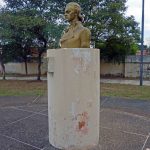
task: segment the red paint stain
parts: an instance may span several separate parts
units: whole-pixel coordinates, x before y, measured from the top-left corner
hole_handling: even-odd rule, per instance
[[[80,122],[78,123],[79,127],[79,131],[80,130],[85,127],[85,121]]]
[[[88,130],[88,117],[89,119],[88,114],[87,112],[83,112],[83,113],[77,115],[77,119],[76,119],[78,123],[77,128],[76,126],[77,131],[83,133],[83,134],[87,134]]]

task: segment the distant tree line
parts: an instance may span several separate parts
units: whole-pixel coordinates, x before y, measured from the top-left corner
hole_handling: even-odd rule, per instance
[[[72,0],[32,0],[4,0],[6,5],[0,9],[0,47],[2,47],[3,59],[3,63],[17,59],[21,59],[25,64],[26,72],[27,74],[27,65],[28,57],[30,54],[30,48],[35,47],[38,51],[38,74],[37,79],[40,80],[41,72],[41,64],[42,54],[49,48],[59,48],[59,41],[61,34],[65,27],[66,23],[62,16],[63,15],[66,4],[72,1]],[[100,49],[101,55],[101,59],[108,61],[119,62],[123,61],[126,56],[130,54],[134,54],[138,48],[138,44],[140,37],[140,33],[138,25],[133,16],[125,16],[126,8],[126,0],[73,0],[79,3],[81,5],[84,17],[85,25],[91,30],[92,36],[92,42],[93,46]]]

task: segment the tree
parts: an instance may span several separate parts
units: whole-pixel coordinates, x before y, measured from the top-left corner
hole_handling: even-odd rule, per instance
[[[15,59],[14,51],[10,50],[12,51],[9,51],[8,48],[10,48],[10,44],[9,46],[7,45],[1,45],[0,43],[0,71],[2,74],[4,81],[5,79],[5,63],[6,63]],[[13,45],[11,45],[12,47],[13,49]]]
[[[135,20],[133,16],[128,16],[130,17],[125,16],[126,6],[125,7],[126,0],[112,0],[114,1],[109,0],[105,0],[102,5],[103,5],[103,11],[102,15],[103,17],[101,21],[102,21],[104,26],[103,28],[104,30],[102,31],[103,35],[101,36],[100,40],[96,42],[96,47],[100,49],[101,49],[101,59],[103,59],[106,61],[110,61],[117,62],[119,63],[123,61],[124,62],[126,56],[130,54],[135,54],[138,49],[137,47],[137,43],[139,42],[140,37],[140,33],[139,29],[138,24]]]
[[[125,16],[126,7],[125,4],[127,0],[93,0],[91,4],[91,0],[77,0],[74,2],[78,2],[81,6],[84,14],[85,21],[84,25],[91,29],[92,37],[92,43],[95,43],[96,48],[102,49],[101,50],[101,59],[103,59],[107,61],[111,61],[118,62],[123,61],[127,54],[135,54],[137,46],[137,44],[139,41],[140,37],[140,33],[138,25],[133,16]],[[55,11],[57,15],[62,14],[64,13],[64,9],[67,3],[71,2],[73,0],[64,0],[62,1],[56,0],[52,2],[55,4]],[[110,49],[110,45],[114,45],[114,46],[116,50]],[[61,24],[64,24],[64,20],[62,20]],[[117,43],[114,42],[116,41]],[[103,47],[106,46],[105,48]]]
[[[23,59],[25,63],[26,72],[27,74],[27,57],[30,53],[29,49],[34,46],[38,49],[38,74],[37,79],[40,80],[41,72],[41,61],[42,53],[46,51],[47,47],[54,47],[59,46],[55,43],[54,45],[54,42],[58,40],[58,37],[62,31],[58,32],[62,29],[62,26],[57,24],[55,16],[55,12],[48,10],[52,8],[52,4],[48,1],[36,0],[38,1],[27,0],[29,1],[23,0],[16,1],[14,0],[5,0],[6,4],[6,8],[4,9],[3,10],[3,17],[1,14],[1,19],[4,23],[6,26],[6,23],[8,27],[7,29],[4,25],[2,29],[2,23],[1,25],[1,29],[6,32],[4,32],[5,37],[2,38],[6,40],[6,43],[16,43],[20,48],[21,56]],[[8,34],[5,33],[8,32]]]
[[[47,47],[53,48],[53,47],[57,48],[59,39],[62,31],[66,24],[64,20],[60,15],[64,14],[64,9],[67,3],[71,2],[73,0],[62,0],[64,1],[56,0],[37,0],[35,1],[31,0],[5,0],[6,4],[6,8],[4,10],[5,14],[9,14],[14,20],[9,24],[8,23],[8,28],[11,29],[11,35],[9,31],[5,34],[16,42],[21,45],[22,49],[26,52],[27,48],[34,45],[38,48],[39,55],[38,59],[39,65],[39,77],[40,73],[41,57],[43,52],[46,51]],[[92,40],[97,49],[98,48],[101,49],[101,59],[117,62],[122,61],[125,56],[131,53],[135,52],[136,43],[138,42],[139,38],[139,31],[138,24],[135,20],[133,16],[126,17],[125,14],[126,8],[125,4],[127,0],[93,0],[92,2],[89,0],[74,0],[81,5],[85,18],[85,26],[91,29],[92,36]],[[115,47],[116,51],[111,49],[112,45]],[[19,42],[18,39],[22,39]],[[3,18],[6,22],[8,21]],[[123,44],[124,48],[123,46],[119,44]]]
[[[1,44],[4,45],[5,51],[10,51],[10,54],[14,53],[13,56],[14,59],[21,57],[24,62],[25,62],[25,67],[26,73],[27,75],[27,55],[29,55],[29,48],[32,44],[32,38],[33,38],[30,32],[27,32],[28,28],[28,26],[21,27],[26,24],[25,19],[26,18],[22,18],[16,15],[15,14],[8,11],[2,11],[0,17],[1,24],[0,33]]]
[[[121,38],[114,36],[112,36],[108,38],[105,42],[106,43],[98,43],[97,47],[100,47],[101,53],[101,57],[104,61],[108,62],[112,62],[117,63],[124,62],[125,58],[125,56],[133,54],[135,54],[138,49],[138,45],[133,42],[133,44],[130,40],[130,39]]]
[[[2,50],[2,48],[0,48],[0,73],[2,73],[3,78],[2,76],[3,80],[5,80],[5,67],[3,59]]]

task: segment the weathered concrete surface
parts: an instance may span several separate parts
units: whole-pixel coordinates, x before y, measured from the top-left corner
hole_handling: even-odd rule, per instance
[[[50,143],[57,148],[73,150],[80,149],[84,149],[87,147],[96,147],[99,142],[99,125],[100,93],[100,78],[99,73],[100,75],[99,68],[100,64],[99,63],[99,49],[81,48],[65,48],[63,49],[50,49],[47,51],[48,59],[48,97],[49,109],[48,107],[49,113],[49,135]]]
[[[149,150],[150,146],[150,111],[149,106],[150,108],[150,101],[145,101],[125,99],[119,98],[101,97],[101,109],[100,138],[100,143],[99,148],[93,150]],[[31,103],[27,104],[25,98],[21,97],[17,97],[18,101],[15,101],[16,97],[11,97],[15,102],[11,101],[11,105],[3,105],[4,97],[0,97],[0,103],[1,101],[0,110],[0,150],[59,150],[49,145],[48,139],[48,120],[47,105],[46,101],[47,97],[39,97],[36,102]],[[29,101],[33,101],[33,97],[28,97]],[[5,98],[9,101],[8,97]]]

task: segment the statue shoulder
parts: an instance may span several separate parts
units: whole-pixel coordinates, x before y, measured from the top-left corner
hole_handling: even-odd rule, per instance
[[[69,31],[69,26],[68,26],[63,30],[63,34]]]
[[[86,27],[83,27],[81,34],[85,34],[90,36],[91,35],[91,31]]]

